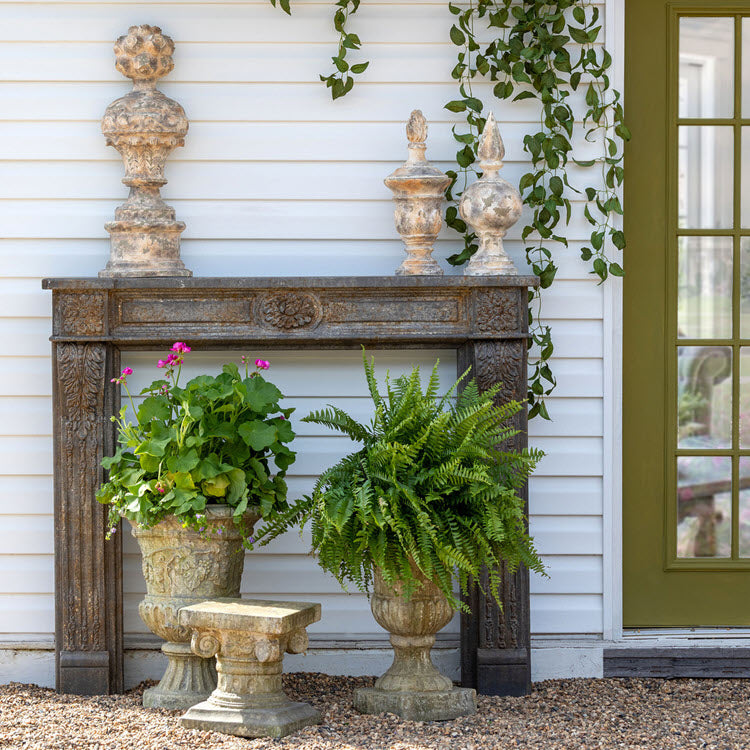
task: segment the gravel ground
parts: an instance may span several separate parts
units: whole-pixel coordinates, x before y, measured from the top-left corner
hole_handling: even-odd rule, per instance
[[[533,695],[523,698],[480,697],[478,715],[449,722],[405,722],[392,715],[362,716],[350,707],[354,687],[372,684],[372,678],[334,677],[310,673],[285,674],[285,688],[290,697],[312,703],[324,713],[324,723],[281,740],[247,740],[215,733],[182,729],[176,721],[179,712],[142,709],[139,699],[146,684],[124,695],[85,698],[55,694],[52,690],[15,683],[0,687],[0,748],[26,749],[44,748],[86,750],[196,750],[219,748],[223,750],[297,749],[302,750],[488,750],[496,748],[573,748],[580,750],[591,748],[704,748],[717,749],[750,748],[750,681],[736,680],[581,679],[548,681],[535,684]]]

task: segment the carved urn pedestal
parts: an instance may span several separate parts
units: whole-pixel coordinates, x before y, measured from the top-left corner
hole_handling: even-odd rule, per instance
[[[394,650],[394,661],[388,671],[377,680],[374,687],[356,689],[354,695],[354,707],[362,713],[373,714],[389,712],[411,721],[438,721],[449,720],[476,713],[476,690],[469,688],[455,687],[449,678],[441,674],[432,662],[430,652],[435,642],[435,634],[450,622],[454,612],[444,595],[435,584],[420,575],[422,586],[406,601],[398,584],[390,585],[385,582],[379,569],[374,571],[374,592],[371,599],[371,608],[376,621],[392,635],[390,639]]]
[[[191,630],[178,622],[178,611],[183,607],[217,597],[239,597],[240,584],[244,563],[244,552],[241,533],[232,520],[233,508],[224,505],[206,507],[205,531],[201,533],[183,527],[175,517],[168,517],[152,528],[146,529],[133,524],[132,532],[141,549],[143,572],[147,587],[147,595],[139,606],[139,615],[151,631],[167,641],[161,648],[168,659],[168,666],[159,684],[144,692],[143,703],[144,707],[183,710],[206,699],[216,687],[217,677],[213,660],[194,655],[190,646]],[[246,532],[250,533],[259,516],[253,508],[245,514]]]

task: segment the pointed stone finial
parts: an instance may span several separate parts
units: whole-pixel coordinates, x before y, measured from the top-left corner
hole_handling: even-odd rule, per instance
[[[180,260],[180,236],[186,225],[176,219],[174,210],[161,199],[160,189],[167,181],[163,176],[167,158],[173,149],[183,145],[188,128],[188,121],[183,108],[156,88],[157,81],[173,69],[174,42],[157,27],[142,25],[130,27],[127,34],[118,38],[114,45],[117,70],[134,82],[133,90],[109,105],[102,121],[102,129],[107,144],[118,150],[125,164],[126,175],[122,182],[130,188],[129,198],[115,211],[115,221],[104,225],[111,237],[110,260],[100,277],[185,276],[193,275]]]
[[[508,230],[520,218],[522,207],[521,195],[517,189],[496,174],[502,167],[505,150],[494,115],[490,112],[481,136],[478,151],[483,176],[464,191],[459,204],[459,213],[478,235],[480,243],[479,249],[472,257],[464,270],[464,275],[517,275],[517,270],[503,248],[503,238]]]
[[[496,171],[503,167],[503,161],[505,154],[505,148],[493,113],[489,113],[483,132],[481,136],[478,150],[478,154],[483,172],[492,171]]]
[[[385,185],[393,192],[395,204],[394,212],[396,227],[404,242],[407,257],[396,271],[396,275],[442,275],[443,271],[431,255],[434,243],[442,225],[442,205],[446,190],[451,181],[449,177],[428,162],[425,157],[427,130],[427,121],[420,110],[413,110],[406,126],[409,155],[407,161],[385,180]]]
[[[413,110],[407,123],[406,130],[410,148],[414,146],[424,149],[426,146],[427,133],[428,131],[426,119],[420,110]]]

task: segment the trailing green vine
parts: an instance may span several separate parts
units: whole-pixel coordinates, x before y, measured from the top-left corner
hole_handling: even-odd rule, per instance
[[[536,99],[540,105],[539,130],[524,137],[523,144],[533,167],[521,178],[519,189],[532,214],[521,233],[528,265],[539,280],[539,287],[529,292],[529,320],[534,363],[529,376],[529,417],[550,418],[544,400],[557,385],[549,364],[554,348],[550,326],[541,322],[542,291],[553,285],[558,269],[554,250],[570,246],[564,231],[572,219],[574,194],[583,202],[583,215],[591,227],[589,241],[580,250],[581,258],[591,265],[591,272],[603,282],[610,276],[623,276],[622,267],[607,256],[608,248],[625,249],[625,238],[617,217],[623,214],[618,192],[623,182],[622,143],[631,137],[624,121],[619,91],[612,89],[608,72],[612,63],[611,55],[597,43],[602,29],[599,10],[591,0],[469,0],[460,6],[448,2],[453,21],[448,34],[457,49],[457,62],[451,74],[458,84],[459,97],[445,104],[446,110],[464,115],[467,132],[452,131],[458,146],[456,156],[457,168],[448,172],[453,181],[447,192],[446,224],[463,236],[464,249],[447,259],[454,265],[465,264],[477,249],[476,238],[459,215],[457,206],[464,189],[480,174],[475,167],[478,140],[485,123],[485,103],[473,92],[472,83],[494,82],[493,95],[500,100]],[[333,24],[340,37],[332,75],[322,77],[335,99],[346,94],[354,86],[353,76],[366,70],[368,62],[350,66],[345,58],[347,50],[360,48],[359,37],[346,31],[346,24],[360,6],[360,0],[338,0]],[[602,174],[593,181],[597,187],[577,188],[569,182],[568,166],[571,161],[583,169],[598,168]],[[602,148],[594,159],[574,159],[574,139],[582,129],[586,140]],[[576,112],[574,92],[585,91],[583,112]],[[492,38],[488,43],[479,42],[488,29]],[[577,44],[577,55],[570,54]]]

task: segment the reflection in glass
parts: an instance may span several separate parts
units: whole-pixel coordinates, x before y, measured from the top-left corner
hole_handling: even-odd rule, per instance
[[[733,241],[731,237],[680,237],[678,251],[678,337],[683,338],[732,338],[732,269]]]
[[[750,457],[739,457],[739,557],[750,557]]]
[[[746,339],[750,338],[750,237],[743,237],[741,241],[740,280],[740,337]]]
[[[744,228],[750,228],[750,127],[742,127],[741,150],[741,226]]]
[[[750,17],[746,17],[742,19],[742,96],[742,116],[746,118],[750,118]]]
[[[731,458],[723,456],[685,456],[677,458],[677,558],[725,558],[731,556]]]
[[[678,224],[683,228],[715,229],[732,227],[733,199],[733,128],[726,126],[679,126],[678,131],[679,146],[678,169]]]
[[[739,443],[741,449],[750,449],[750,347],[741,347],[740,352],[739,395]]]
[[[732,348],[723,346],[687,347],[678,347],[678,447],[691,449],[731,448],[732,400]]]
[[[721,117],[733,117],[734,41],[734,19],[730,17],[681,17],[680,21],[679,54],[679,116],[692,118]]]

